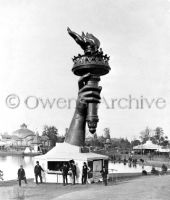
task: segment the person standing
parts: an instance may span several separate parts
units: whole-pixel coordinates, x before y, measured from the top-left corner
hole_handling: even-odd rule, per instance
[[[40,165],[39,166],[39,161],[37,161],[36,164],[35,168],[34,166],[34,171],[36,182],[37,185],[38,183],[38,175],[40,179],[41,184],[42,182],[42,178],[41,171],[44,171]]]
[[[23,169],[23,165],[20,165],[20,168],[18,170],[18,176],[19,186],[21,186],[21,180],[24,180],[25,182],[25,184],[27,184],[26,175],[25,174],[25,170]]]
[[[108,171],[105,167],[105,165],[101,171],[100,171],[102,176],[104,185],[107,186],[107,177]]]
[[[68,170],[68,165],[67,167],[66,163],[64,163],[62,169],[63,180],[63,184],[64,186],[68,184],[68,178],[67,180]]]
[[[162,164],[161,169],[162,170],[161,173],[162,175],[167,174],[167,169],[168,169],[166,165],[164,164]]]
[[[3,182],[4,179],[3,178],[3,171],[0,170],[0,178]]]
[[[86,184],[87,180],[88,167],[86,163],[87,162],[84,162],[82,170],[82,184]]]
[[[71,165],[71,169],[72,175],[73,185],[75,185],[76,173],[76,166],[74,160],[72,160]]]

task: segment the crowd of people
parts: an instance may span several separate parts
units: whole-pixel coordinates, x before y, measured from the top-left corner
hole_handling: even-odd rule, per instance
[[[123,163],[124,165],[128,164],[129,167],[136,167],[137,165],[138,160],[137,159],[135,156],[129,155],[127,158],[126,156],[122,159],[123,158],[119,156],[117,159],[115,155],[113,155],[112,157],[111,155],[111,159],[114,163],[118,162],[119,163]],[[144,163],[144,160],[142,159],[140,159],[141,163],[142,161],[143,160]]]
[[[75,173],[77,173],[76,166],[74,160],[73,160],[68,164],[71,166],[69,166],[65,163],[63,163],[63,168],[62,166],[61,170],[63,177],[63,184],[64,186],[68,184],[68,180],[67,177],[69,174],[72,178],[72,184],[75,185],[75,182],[77,174]],[[86,162],[84,162],[83,165],[82,170],[82,174],[81,181],[82,185],[85,184],[87,184],[88,173],[92,170],[88,167]],[[103,166],[102,170],[100,171],[103,181],[103,182],[106,187],[107,183],[107,180],[108,170]]]
[[[77,170],[76,165],[74,160],[72,160],[68,163],[69,162],[64,162],[63,165],[60,170],[63,178],[63,186],[67,185],[68,183],[68,174],[71,178],[73,186],[74,185],[76,184]],[[36,184],[39,184],[38,179],[40,180],[40,183],[43,183],[42,174],[43,171],[44,173],[44,170],[39,163],[39,161],[37,161],[35,166],[34,169],[35,180]],[[84,162],[82,168],[82,172],[81,183],[84,184],[82,185],[87,184],[88,173],[90,172],[90,168],[88,166],[86,162]],[[27,184],[26,174],[24,169],[22,164],[21,166],[20,164],[20,168],[18,170],[18,178],[19,186],[21,186],[21,182],[22,180]],[[107,184],[107,177],[108,171],[104,166],[100,172],[103,180],[104,185],[106,186]]]
[[[70,176],[73,185],[77,184],[76,183],[77,172],[77,168],[74,160],[72,160],[68,162],[63,162],[63,164],[60,170],[63,180],[63,184],[64,186],[68,184],[68,176]],[[42,172],[44,172],[44,170],[39,163],[39,161],[37,161],[35,166],[34,169],[35,180],[36,184],[43,183]],[[84,162],[82,168],[82,173],[81,182],[82,184],[86,184],[87,182],[89,172],[91,172],[91,170],[88,166],[86,162]],[[27,184],[26,174],[22,164],[18,170],[18,178],[19,186],[21,186],[21,182],[22,180]],[[156,175],[162,175],[167,174],[167,170],[168,170],[167,166],[164,164],[163,163],[160,171],[158,170],[153,166],[152,165],[151,174]],[[108,176],[108,169],[103,166],[101,171],[100,172],[101,175],[103,180],[104,185],[107,186]],[[128,166],[131,167],[131,166],[136,167],[137,161],[138,160],[131,157],[127,158],[129,159],[124,158],[123,161],[123,162],[125,166],[128,162]],[[143,175],[147,175],[147,173],[144,169],[144,161],[142,158],[140,161],[142,164],[143,169],[142,174]],[[0,177],[2,181],[3,179],[3,173],[0,169]],[[39,182],[38,183],[38,178],[41,181]]]
[[[68,184],[68,180],[67,176],[70,175],[72,178],[72,183],[74,186],[76,182],[77,168],[75,164],[74,160],[71,160],[69,163],[69,167],[66,162],[63,163],[63,167],[60,169],[62,173],[63,179],[63,184],[64,186]]]
[[[129,167],[137,167],[137,164],[139,164],[139,162],[142,167],[142,175],[146,175],[149,173],[143,168],[145,168],[145,164],[146,164],[144,159],[140,158],[141,159],[138,159],[134,156],[131,155],[130,154],[128,158],[124,157],[124,159],[120,159],[122,158],[120,157],[117,159],[116,159],[115,154],[112,159],[113,162],[116,163],[116,160],[119,162],[117,163],[123,163],[125,166],[127,163]],[[167,174],[168,168],[164,163],[163,163],[161,167],[161,169],[159,169],[159,170],[154,167],[156,166],[152,166],[152,168],[150,172],[151,174],[156,175],[162,175]]]
[[[130,167],[134,166],[132,167],[136,167],[137,163],[137,158],[130,156],[129,157],[127,160],[126,157],[123,159],[123,163],[125,166],[128,162],[128,166]]]
[[[63,185],[66,186],[64,185],[68,184],[68,180],[67,176],[70,175],[72,179],[72,183],[74,186],[76,181],[77,171],[76,166],[74,160],[73,160],[69,163],[69,167],[66,163],[64,163],[62,169],[61,167],[61,171],[63,176]],[[82,180],[81,178],[82,184],[86,184],[87,182],[87,177],[89,170],[90,172],[88,165],[87,167],[87,163],[85,162],[83,163],[82,172]]]

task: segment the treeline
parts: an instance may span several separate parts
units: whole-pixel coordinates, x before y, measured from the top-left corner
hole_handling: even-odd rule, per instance
[[[131,142],[126,138],[109,138],[111,139],[106,138],[103,136],[97,136],[99,137],[95,137],[87,138],[85,142],[86,146],[92,146],[104,148],[105,147],[107,148],[108,147],[116,149],[130,149],[131,147]]]
[[[156,129],[151,129],[148,127],[146,127],[145,130],[140,132],[140,137],[139,137],[141,141],[141,143],[145,143],[146,141],[150,140],[155,144],[162,146],[164,146],[164,147],[169,145],[169,142],[168,137],[164,132],[163,128],[159,127],[154,128]]]
[[[137,139],[135,138],[131,140],[129,140],[126,138],[111,138],[110,129],[106,127],[103,131],[103,135],[98,137],[96,133],[90,137],[86,137],[85,145],[91,147],[107,148],[116,149],[120,149],[124,151],[133,149],[133,146],[138,146],[136,145],[142,144],[149,140],[150,140],[155,144],[157,144],[165,147],[169,145],[169,141],[162,128],[160,127],[156,127],[155,129],[151,129],[147,127],[146,126],[145,130],[141,131]],[[68,129],[66,127],[65,133],[63,136],[60,135],[57,128],[54,126],[44,126],[43,130],[42,135],[47,136],[51,141],[51,145],[55,147],[56,142],[64,142],[65,136],[65,134],[67,134]]]

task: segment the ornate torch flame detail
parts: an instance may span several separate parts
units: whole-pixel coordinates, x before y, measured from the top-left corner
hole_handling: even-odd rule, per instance
[[[75,75],[82,76],[89,73],[92,75],[90,79],[87,83],[88,86],[98,87],[98,84],[100,80],[100,76],[107,74],[110,70],[109,62],[109,58],[106,53],[104,56],[102,49],[101,48],[99,49],[100,45],[100,41],[92,34],[82,32],[82,35],[80,35],[75,32],[73,32],[70,28],[66,28],[69,34],[76,42],[83,49],[84,53],[83,55],[78,54],[78,56],[74,56],[73,60],[74,64],[72,70]],[[88,103],[88,106],[86,119],[89,129],[90,133],[96,133],[97,123],[99,120],[97,113],[98,108],[98,104],[96,103]]]

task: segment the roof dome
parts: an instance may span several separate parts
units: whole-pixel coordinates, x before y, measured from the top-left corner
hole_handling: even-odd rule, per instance
[[[29,136],[35,136],[35,133],[32,131],[28,129],[26,124],[23,124],[19,127],[21,128],[17,130],[12,133],[12,135],[14,135],[20,138],[25,138]]]

